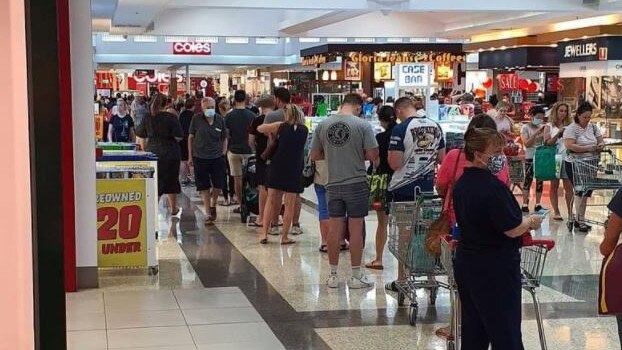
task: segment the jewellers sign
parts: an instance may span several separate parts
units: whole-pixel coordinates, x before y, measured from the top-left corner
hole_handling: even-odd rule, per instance
[[[558,55],[560,59],[560,63],[584,62],[597,61],[602,61],[622,59],[622,49],[620,49],[620,45],[622,45],[622,37],[596,37],[583,40],[570,41],[566,42],[560,42],[558,45]]]
[[[211,50],[211,43],[187,42],[173,42],[173,54],[178,55],[211,55],[212,51]]]

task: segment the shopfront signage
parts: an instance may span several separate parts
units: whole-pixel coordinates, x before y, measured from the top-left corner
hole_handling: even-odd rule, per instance
[[[98,267],[141,266],[147,266],[147,222],[146,211],[147,206],[146,183],[144,179],[128,179],[120,180],[98,179],[96,188],[97,210],[98,263]]]
[[[186,42],[173,42],[173,53],[176,55],[211,55],[211,43]]]
[[[366,54],[358,52],[352,52],[348,54],[348,58],[354,62],[361,62],[365,63],[369,62],[374,63],[410,63],[427,62],[450,63],[461,63],[466,61],[466,56],[463,54],[453,54],[445,52],[440,52],[431,51],[427,52],[401,52],[397,53],[393,52],[378,52],[370,54]]]
[[[140,76],[128,74],[128,78],[134,79],[138,83],[142,83],[146,82],[151,83],[170,83],[170,73],[156,73],[152,75]],[[183,83],[183,76],[177,73],[176,77],[177,83]]]
[[[520,79],[518,74],[500,74],[496,77],[499,83],[499,90],[503,92],[520,90],[519,81]]]
[[[425,87],[429,86],[430,78],[430,73],[428,64],[424,64],[402,64],[398,65],[398,78],[399,86],[404,87]]]
[[[622,37],[616,36],[607,36],[605,37],[598,37],[581,40],[562,42],[558,43],[558,54],[561,63],[585,62],[596,61],[618,60],[622,59]]]
[[[308,57],[303,57],[302,60],[302,65],[304,66],[308,66],[319,65],[324,64],[328,62],[328,59],[326,55],[316,55]]]

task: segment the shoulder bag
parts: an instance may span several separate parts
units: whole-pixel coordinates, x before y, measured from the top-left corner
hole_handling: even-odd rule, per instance
[[[453,179],[451,185],[447,188],[443,202],[443,210],[438,218],[430,224],[425,239],[425,246],[427,251],[432,255],[436,257],[440,257],[440,241],[441,237],[451,232],[451,228],[449,211],[451,210],[452,196],[450,196],[454,184],[455,186],[457,170],[462,152],[460,149],[454,166]]]

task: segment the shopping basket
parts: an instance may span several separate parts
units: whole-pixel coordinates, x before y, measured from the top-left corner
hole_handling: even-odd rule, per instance
[[[447,287],[444,283],[436,281],[435,276],[446,275],[441,265],[439,258],[431,254],[426,250],[425,241],[427,230],[431,223],[439,217],[442,211],[442,202],[441,198],[430,193],[418,195],[414,202],[393,202],[390,206],[390,210],[388,242],[389,250],[404,267],[404,274],[395,283],[398,290],[398,305],[403,305],[406,297],[411,301],[409,313],[409,318],[411,325],[415,324],[418,311],[418,305],[415,290],[423,288],[430,290],[430,306],[435,304],[438,287]]]

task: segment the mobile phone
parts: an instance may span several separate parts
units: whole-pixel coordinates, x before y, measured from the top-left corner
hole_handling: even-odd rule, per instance
[[[548,216],[548,215],[550,211],[548,210],[541,210],[541,211],[534,213],[539,216],[543,219],[547,216]]]

